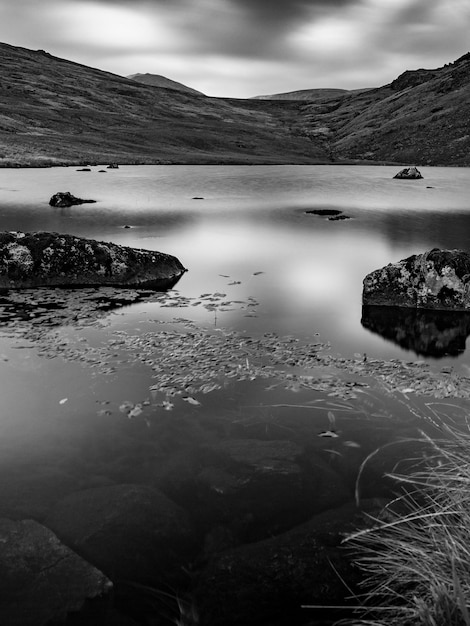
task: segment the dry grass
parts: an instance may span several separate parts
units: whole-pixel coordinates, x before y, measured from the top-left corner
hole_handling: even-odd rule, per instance
[[[436,441],[423,434],[420,441],[426,443],[429,451],[424,459],[408,475],[394,474],[390,476],[403,488],[403,494],[388,506],[379,520],[375,520],[372,527],[348,537],[346,543],[355,551],[357,563],[366,576],[363,583],[364,594],[359,598],[361,607],[357,612],[360,618],[347,624],[375,626],[470,626],[470,434],[446,427],[444,439]]]

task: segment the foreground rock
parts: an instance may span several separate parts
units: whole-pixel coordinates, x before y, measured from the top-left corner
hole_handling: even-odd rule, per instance
[[[266,540],[228,550],[214,557],[198,577],[194,595],[202,623],[214,626],[258,626],[263,623],[272,626],[283,626],[287,624],[320,623],[330,623],[342,617],[351,617],[351,612],[344,614],[327,609],[301,609],[302,605],[342,605],[356,602],[347,599],[350,594],[343,581],[353,589],[358,580],[358,571],[350,561],[350,556],[341,545],[344,534],[366,525],[365,512],[378,515],[381,505],[380,501],[363,502],[362,511],[351,504],[319,514],[306,523],[287,532]]]
[[[125,484],[89,489],[71,494],[57,504],[45,522],[58,536],[65,543],[107,574],[115,582],[121,580],[152,584],[172,584],[187,576],[182,569],[191,546],[191,529],[186,512],[157,489],[142,485]]]
[[[83,199],[73,196],[70,192],[58,192],[52,196],[49,202],[50,206],[62,208],[65,207],[69,207],[75,205],[79,205],[85,203],[94,203],[97,201],[90,199]]]
[[[377,305],[410,307],[428,309],[466,311],[470,311],[470,254],[460,250],[441,250],[437,248],[419,255],[415,255],[372,272],[366,276],[363,282],[363,294],[362,299],[364,305]]]
[[[31,519],[17,522],[7,519],[0,519],[0,624],[7,626],[41,626],[52,622],[56,623],[65,619],[68,613],[74,613],[74,624],[91,624],[86,614],[91,608],[85,606],[88,600],[106,595],[112,588],[112,584],[105,575],[62,544],[50,530]],[[102,611],[104,620],[108,602],[104,600],[92,608],[93,614]],[[78,612],[85,608],[83,620]]]
[[[14,232],[0,232],[0,288],[27,288],[41,286],[145,286],[159,288],[172,286],[186,270],[176,257],[158,252],[131,248],[109,243],[49,232],[28,233]]]
[[[405,168],[396,174],[393,178],[400,179],[422,179],[423,177],[421,173],[419,171],[414,165],[413,167]]]

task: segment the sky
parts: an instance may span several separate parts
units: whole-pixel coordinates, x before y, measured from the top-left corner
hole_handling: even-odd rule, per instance
[[[0,0],[0,41],[25,48],[45,50],[54,55],[124,76],[135,73],[154,73],[181,82],[210,96],[244,98],[260,95],[316,88],[335,88],[352,89],[385,85],[407,69],[434,68],[453,61],[470,50],[470,0]]]

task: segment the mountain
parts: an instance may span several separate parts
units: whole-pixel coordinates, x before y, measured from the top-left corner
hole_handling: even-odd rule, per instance
[[[366,89],[349,90],[336,88],[318,88],[316,89],[308,89],[269,95],[265,95],[255,96],[254,99],[265,100],[291,100],[304,101],[306,100],[311,101],[326,100],[345,95],[365,91]]]
[[[306,90],[317,95],[306,100],[276,99],[236,99],[214,98],[166,87],[149,85],[52,56],[45,52],[0,44],[0,165],[40,165],[120,162],[125,163],[240,163],[245,164],[370,162],[424,165],[470,165],[470,52],[441,68],[406,71],[389,84],[382,87],[348,92],[341,90]]]
[[[127,78],[143,84],[180,91],[197,95],[204,95],[202,93],[183,84],[160,75],[147,73],[143,74],[138,73],[127,76]]]

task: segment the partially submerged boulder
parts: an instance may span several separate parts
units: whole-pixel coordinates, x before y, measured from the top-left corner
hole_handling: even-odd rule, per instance
[[[373,271],[364,278],[362,300],[364,305],[381,305],[443,310],[470,311],[470,254],[461,250],[441,250],[437,248],[419,255],[413,255],[396,263],[390,264],[383,268]]]
[[[62,234],[46,232],[31,233],[13,232],[0,232],[0,288],[29,288],[39,286],[137,286],[157,288],[172,287],[186,270],[176,257],[155,251],[138,249]]]
[[[74,623],[88,623],[85,618],[82,622],[76,613],[82,610],[90,599],[106,596],[112,589],[112,583],[104,574],[60,542],[53,532],[33,520],[14,521],[7,519],[0,519],[0,623],[6,626],[40,626],[61,621],[70,613],[74,613],[75,619]],[[104,599],[102,609],[104,621],[108,602]]]
[[[76,197],[67,191],[68,192],[58,192],[53,195],[50,200],[49,203],[50,206],[61,208],[65,207],[69,207],[75,205],[79,205],[85,203],[94,203],[97,201],[90,199],[83,199]]]
[[[422,179],[423,177],[421,173],[419,171],[415,166],[411,166],[413,167],[405,168],[396,174],[393,178],[400,179]]]

